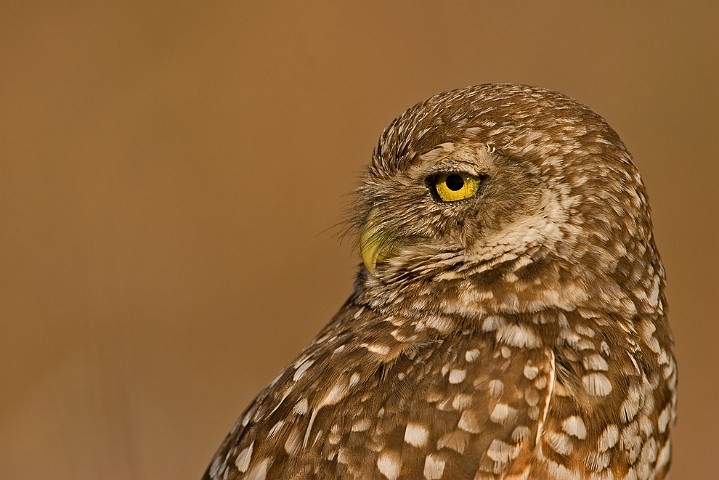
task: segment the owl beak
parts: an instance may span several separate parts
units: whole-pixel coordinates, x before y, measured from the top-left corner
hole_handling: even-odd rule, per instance
[[[363,230],[360,237],[360,249],[363,262],[367,270],[374,275],[376,270],[377,263],[383,260],[380,256],[382,252],[382,246],[384,237],[381,226],[374,221],[378,209],[375,206],[369,213],[365,222]]]

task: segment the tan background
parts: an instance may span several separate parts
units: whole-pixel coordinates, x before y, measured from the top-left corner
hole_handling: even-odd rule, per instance
[[[197,479],[235,418],[252,398],[313,336],[349,294],[358,256],[334,229],[382,128],[406,107],[440,90],[500,80],[555,88],[583,101],[608,119],[631,149],[651,195],[657,239],[670,277],[669,297],[680,365],[680,417],[676,432],[674,479],[714,479],[719,423],[717,271],[719,58],[717,2],[654,6],[654,2],[583,4],[540,2],[392,2],[296,2],[270,6],[260,2],[156,2],[34,3],[4,1],[0,11],[0,479]]]

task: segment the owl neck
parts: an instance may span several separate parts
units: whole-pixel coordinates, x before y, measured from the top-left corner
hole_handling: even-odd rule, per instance
[[[579,308],[586,308],[611,314],[631,315],[642,314],[663,314],[663,297],[664,281],[663,268],[652,244],[645,261],[638,261],[636,256],[618,259],[610,265],[588,268],[580,262],[563,259],[552,255],[536,256],[530,259],[521,257],[487,268],[464,269],[462,273],[439,271],[419,276],[413,275],[411,270],[379,271],[377,275],[371,275],[362,267],[357,277],[355,295],[360,302],[388,313],[420,312],[441,315],[458,315],[470,318],[490,314],[513,314],[532,313],[552,309],[570,311]]]

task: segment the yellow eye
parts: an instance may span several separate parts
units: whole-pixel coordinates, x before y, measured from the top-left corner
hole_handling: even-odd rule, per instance
[[[467,199],[475,195],[479,189],[480,179],[476,177],[463,173],[450,173],[439,175],[433,179],[434,188],[438,196],[442,201],[451,202]]]

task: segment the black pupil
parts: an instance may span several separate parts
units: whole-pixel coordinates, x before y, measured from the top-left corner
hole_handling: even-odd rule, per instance
[[[464,185],[464,180],[461,175],[455,174],[451,174],[446,177],[446,184],[449,189],[453,191],[457,191],[461,189]]]

